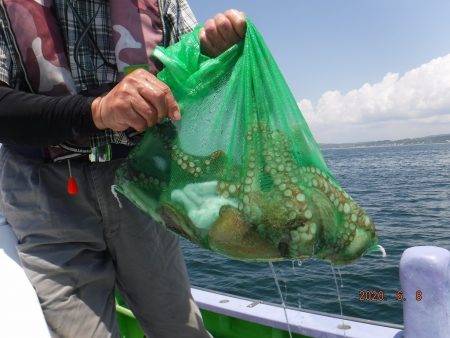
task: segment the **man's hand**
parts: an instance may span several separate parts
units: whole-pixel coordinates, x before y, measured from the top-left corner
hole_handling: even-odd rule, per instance
[[[147,71],[142,69],[138,69],[127,76],[121,81],[106,95],[101,97],[97,97],[93,102],[91,107],[93,120],[95,125],[98,129],[111,129],[115,131],[123,131],[129,128],[133,128],[137,131],[144,131],[147,127],[151,127],[167,115],[174,120],[180,120],[180,115],[179,108],[168,86],[159,80],[152,74]]]
[[[217,56],[245,37],[246,27],[246,23],[244,14],[236,10],[229,10],[225,12],[218,14],[212,19],[208,20],[203,28],[199,32],[200,41],[201,43],[202,53],[211,57]]]

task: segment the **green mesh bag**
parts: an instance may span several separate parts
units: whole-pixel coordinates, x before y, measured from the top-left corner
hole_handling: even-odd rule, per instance
[[[209,58],[201,54],[197,30],[182,37],[180,42],[167,48],[158,48],[153,54],[166,66],[157,76],[170,87],[180,107],[182,118],[179,122],[166,122],[149,129],[142,140],[134,149],[127,160],[117,171],[115,188],[148,214],[169,228],[201,246],[231,257],[243,260],[270,261],[285,259],[303,259],[313,256],[339,264],[349,263],[377,245],[374,225],[366,214],[339,185],[332,175],[284,79],[264,41],[251,22],[247,21],[246,39],[215,58]]]

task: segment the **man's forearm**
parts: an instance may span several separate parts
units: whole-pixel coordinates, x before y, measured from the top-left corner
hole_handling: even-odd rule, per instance
[[[92,99],[77,95],[58,97],[52,97],[41,95],[22,92],[6,87],[0,87],[0,143],[30,146],[40,146],[57,144],[63,141],[82,136],[87,136],[95,134],[99,132],[92,119],[91,105]]]

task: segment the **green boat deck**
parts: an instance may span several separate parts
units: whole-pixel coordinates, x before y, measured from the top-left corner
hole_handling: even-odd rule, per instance
[[[202,309],[201,311],[205,325],[210,333],[216,338],[289,338],[289,333],[285,331],[236,318],[227,316]],[[120,331],[123,338],[144,338],[145,336],[132,312],[122,303],[120,306],[120,301],[116,306]],[[292,338],[307,338],[307,336],[296,334],[292,334]]]

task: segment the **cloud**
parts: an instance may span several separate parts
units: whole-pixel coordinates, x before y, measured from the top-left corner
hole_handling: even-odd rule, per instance
[[[415,137],[441,133],[450,133],[450,53],[444,57],[440,57],[407,72],[401,76],[396,73],[387,73],[380,82],[373,84],[366,83],[359,88],[343,94],[338,91],[326,91],[315,104],[306,98],[298,103],[317,140],[321,142],[345,142],[386,139],[397,139],[405,137]]]

